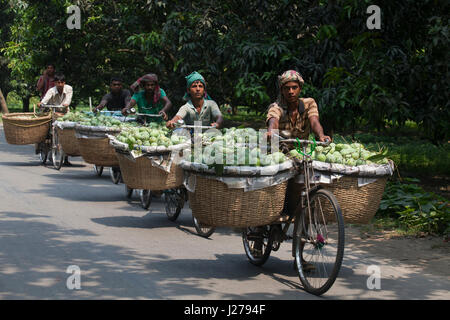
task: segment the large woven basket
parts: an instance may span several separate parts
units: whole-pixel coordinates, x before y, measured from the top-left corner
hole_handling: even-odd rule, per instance
[[[114,147],[110,145],[108,135],[117,135],[122,130],[105,127],[99,127],[85,126],[77,124],[75,127],[75,133],[78,143],[79,151],[85,162],[98,166],[111,167],[119,166],[119,164]]]
[[[68,128],[60,129],[62,128],[57,128],[58,140],[61,145],[63,150],[66,155],[71,156],[79,156],[81,155],[78,144],[78,141],[75,135],[75,129],[73,128]]]
[[[35,144],[44,141],[48,133],[51,121],[51,114],[40,116],[33,118],[36,115],[32,112],[28,113],[12,113],[3,115],[2,118],[6,141],[10,144],[19,145]]]
[[[184,179],[184,171],[179,166],[174,163],[172,163],[169,173],[160,168],[153,166],[150,159],[144,156],[138,157],[134,161],[130,159],[122,152],[116,152],[117,158],[118,158],[121,172],[124,183],[129,187],[135,189],[158,190],[163,190],[180,187],[183,183]]]
[[[189,192],[189,200],[193,215],[203,224],[210,226],[221,227],[234,227],[238,228],[258,226],[270,224],[279,219],[283,208],[287,185],[287,181],[281,183],[276,185],[257,190],[244,192],[243,189],[228,188],[226,184],[220,181],[197,175],[196,178],[195,193]]]
[[[80,153],[83,158],[85,162],[99,166],[110,167],[119,166],[119,162],[116,155],[114,148],[109,144],[109,138],[77,138]]]
[[[330,184],[324,185],[324,187],[332,192],[335,196],[342,211],[344,222],[350,224],[368,224],[377,212],[385,187],[388,177],[379,177],[375,182],[362,186],[358,186],[358,176],[344,176]],[[325,208],[324,212],[331,212],[330,208]],[[333,220],[330,215],[327,218]]]

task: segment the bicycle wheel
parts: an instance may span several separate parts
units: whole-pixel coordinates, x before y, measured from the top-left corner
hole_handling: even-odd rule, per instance
[[[244,249],[247,256],[251,264],[258,266],[262,265],[266,262],[269,257],[272,250],[273,242],[273,237],[272,228],[268,225],[264,226],[258,227],[249,227],[244,230],[242,234]]]
[[[56,130],[52,136],[52,161],[53,165],[56,170],[60,170],[64,159],[64,153],[60,144],[59,143],[58,134],[57,136]]]
[[[48,157],[48,151],[45,143],[40,143],[39,146],[39,156],[40,162],[44,165],[45,165]]]
[[[140,190],[140,196],[141,204],[144,209],[148,209],[150,206],[152,198],[151,191],[149,190]]]
[[[129,199],[131,199],[134,189],[130,188],[126,185],[125,184],[125,189],[126,197]]]
[[[94,165],[94,170],[99,178],[102,175],[104,167],[102,166],[100,166]]]
[[[118,184],[120,182],[121,178],[121,173],[120,168],[116,167],[110,167],[109,172],[110,172],[110,176],[114,184]]]
[[[198,234],[199,235],[205,238],[207,238],[213,234],[215,230],[215,227],[213,227],[202,225],[192,214],[193,223],[196,230]]]
[[[328,190],[321,189],[316,191],[311,192],[309,196],[310,204],[310,213],[307,207],[302,210],[296,218],[295,225],[293,245],[294,247],[296,268],[301,282],[306,291],[315,295],[320,295],[326,292],[334,283],[338,275],[342,263],[344,251],[344,224],[341,210],[334,195]]]
[[[182,188],[178,188],[176,189],[169,189],[164,191],[164,198],[166,213],[167,216],[170,221],[175,221],[178,217],[181,212],[182,207],[183,208],[185,200],[185,193]]]

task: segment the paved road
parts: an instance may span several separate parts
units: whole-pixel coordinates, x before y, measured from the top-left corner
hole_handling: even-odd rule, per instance
[[[354,244],[348,245],[339,278],[327,294],[318,298],[303,291],[292,265],[289,243],[283,243],[279,252],[274,252],[263,268],[250,265],[244,253],[240,235],[228,229],[219,229],[208,240],[197,236],[191,222],[191,214],[187,205],[175,223],[167,220],[161,199],[154,199],[149,212],[141,208],[136,197],[127,202],[123,185],[113,185],[107,172],[100,178],[94,175],[92,166],[85,163],[79,158],[73,158],[74,167],[64,167],[59,171],[40,165],[33,146],[15,146],[5,143],[1,125],[0,129],[0,299],[262,299],[432,299],[449,299],[450,281],[448,277],[425,275],[413,268],[407,268],[394,260],[371,255]],[[378,265],[381,271],[381,290],[367,289],[367,268],[371,265]],[[71,274],[65,272],[70,265],[80,266],[81,274],[81,290],[69,290],[65,282]]]

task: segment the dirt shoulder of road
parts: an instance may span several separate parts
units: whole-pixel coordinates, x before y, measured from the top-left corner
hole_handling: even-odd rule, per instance
[[[419,269],[422,273],[450,277],[450,241],[442,237],[425,235],[420,237],[408,236],[399,235],[396,231],[386,231],[380,230],[368,232],[364,227],[358,226],[348,226],[346,229],[346,248],[357,248],[378,257],[390,260],[394,263],[406,265],[409,267]]]

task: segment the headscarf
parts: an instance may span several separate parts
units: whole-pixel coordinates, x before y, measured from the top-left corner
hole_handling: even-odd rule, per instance
[[[199,81],[204,85],[205,89],[205,94],[204,98],[207,100],[212,100],[210,96],[206,93],[206,82],[204,78],[201,74],[196,71],[193,72],[187,76],[185,78],[187,82],[187,86],[186,89],[189,89],[191,86],[195,81]],[[186,93],[183,98],[183,99],[187,101],[190,100],[190,95],[187,91]]]
[[[298,83],[301,89],[302,85],[303,87],[304,81],[300,73],[294,70],[287,70],[289,71],[285,71],[282,75],[278,76],[278,91],[279,89],[278,100],[280,102],[282,102],[283,96],[281,91],[282,91],[283,84],[284,85],[288,82],[294,81]]]
[[[156,83],[154,91],[153,103],[156,104],[159,100],[161,96],[159,83],[158,78],[156,74],[150,73],[151,74],[147,74],[138,79],[131,87],[133,88],[133,86],[142,84],[140,83],[143,82],[147,82],[152,81]]]

